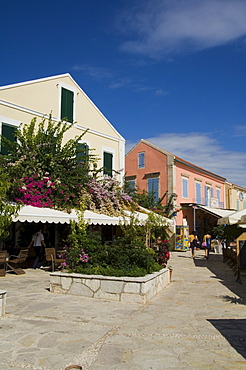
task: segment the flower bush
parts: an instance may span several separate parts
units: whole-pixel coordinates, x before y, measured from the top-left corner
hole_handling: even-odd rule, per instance
[[[92,258],[92,256],[91,258],[87,252],[86,254],[83,248],[74,248],[66,249],[69,247],[65,246],[63,252],[59,254],[59,258],[61,258],[65,260],[62,264],[63,267],[68,267],[72,269],[76,269],[79,266],[85,266]]]
[[[129,205],[132,201],[131,196],[124,192],[120,186],[117,180],[109,176],[104,176],[104,178],[100,179],[91,178],[85,185],[87,192],[87,208],[93,211],[96,211],[112,216],[121,214],[123,208]]]
[[[39,178],[38,175],[35,175],[31,177],[25,177],[20,180],[22,185],[17,191],[19,196],[15,198],[16,202],[37,207],[42,207],[62,209],[71,210],[71,208],[76,207],[79,203],[77,199],[78,194],[76,192],[72,192],[66,184],[62,184],[59,179],[54,179],[50,176],[46,176]],[[78,192],[80,192],[80,188],[78,184]]]

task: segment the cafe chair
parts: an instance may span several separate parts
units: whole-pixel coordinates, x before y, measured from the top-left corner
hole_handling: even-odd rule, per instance
[[[51,262],[51,268],[53,273],[55,270],[55,268],[62,267],[63,267],[62,264],[65,260],[62,258],[58,258],[56,252],[55,248],[45,248],[45,251],[46,261]]]
[[[0,276],[5,276],[6,265],[7,257],[7,251],[5,250],[1,251],[0,252]]]
[[[7,267],[11,270],[16,274],[18,275],[25,274],[25,272],[19,265],[26,261],[28,254],[29,249],[24,249],[26,250],[20,250],[20,251],[18,256],[12,255],[11,255],[6,263]]]

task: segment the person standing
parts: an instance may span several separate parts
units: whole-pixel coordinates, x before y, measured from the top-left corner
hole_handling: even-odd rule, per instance
[[[205,249],[205,257],[208,261],[209,257],[209,254],[211,246],[211,235],[208,233],[206,233],[203,238],[203,245]]]
[[[41,260],[42,250],[43,246],[45,248],[46,246],[44,241],[44,237],[41,230],[42,230],[41,226],[36,233],[32,236],[32,239],[30,244],[28,248],[29,248],[33,245],[34,246],[35,254],[35,259],[33,264],[33,268],[36,269],[36,268],[40,268],[41,264]]]

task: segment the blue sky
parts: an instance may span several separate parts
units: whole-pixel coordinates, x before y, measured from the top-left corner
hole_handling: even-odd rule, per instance
[[[85,92],[126,140],[128,150],[142,138],[148,140],[182,158],[218,174],[239,185],[246,187],[246,0],[240,0],[62,0],[21,0],[2,0],[0,19],[1,44],[0,73],[0,86],[69,72]]]

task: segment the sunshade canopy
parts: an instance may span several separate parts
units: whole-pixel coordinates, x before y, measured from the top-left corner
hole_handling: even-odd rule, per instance
[[[18,221],[23,222],[27,221],[28,222],[33,222],[37,223],[39,222],[44,223],[48,222],[49,223],[70,223],[70,220],[78,221],[78,217],[77,213],[73,210],[69,213],[48,208],[41,208],[35,207],[28,205],[22,207],[17,217],[13,219],[13,223]],[[112,217],[102,214],[98,214],[87,209],[84,213],[84,220],[91,224],[108,225],[115,225],[119,224],[119,217]]]
[[[236,212],[234,211],[229,215],[225,217],[220,218],[218,221],[218,225],[230,225],[235,224],[239,222],[241,222],[241,218],[246,215],[246,209],[243,209],[243,210]]]
[[[35,207],[28,205],[26,205],[21,208],[17,217],[13,218],[13,223],[18,221],[23,222],[32,222],[39,223],[37,222],[46,223],[59,223],[63,224],[66,223],[70,223],[70,220],[78,221],[78,216],[75,210],[70,213],[53,209],[47,208],[43,208]],[[104,214],[100,214],[93,212],[87,209],[84,213],[84,220],[90,224],[99,225],[118,225],[122,222],[123,223],[129,221],[130,211],[125,211],[125,217],[112,217]],[[145,212],[134,212],[135,217],[140,221],[144,221],[148,218],[148,210],[143,211]],[[172,220],[163,217],[163,224],[171,224]]]

